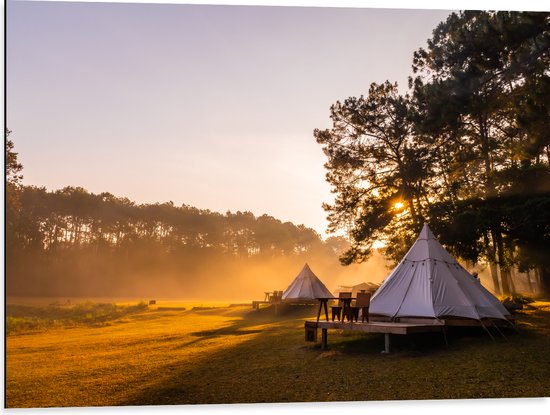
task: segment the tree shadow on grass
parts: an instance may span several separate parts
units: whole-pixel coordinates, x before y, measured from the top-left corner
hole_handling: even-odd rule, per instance
[[[217,329],[201,331],[190,333],[190,335],[198,337],[209,338],[232,335],[237,336],[260,333],[263,330],[243,330],[238,326],[229,326]]]
[[[144,379],[136,381],[135,393],[123,400],[119,405],[155,405],[290,402],[334,400],[349,400],[358,393],[354,391],[355,377],[345,375],[355,361],[364,365],[359,371],[389,359],[379,354],[384,346],[384,335],[334,332],[329,340],[330,352],[320,353],[319,343],[304,343],[303,330],[296,330],[296,323],[301,324],[303,320],[286,320],[283,325],[269,326],[264,330],[246,328],[258,322],[254,319],[233,320],[229,325],[219,329],[194,332],[190,334],[199,338],[174,348],[187,347],[204,340],[222,336],[252,334],[251,338],[232,346],[211,352],[204,348],[204,355],[197,360],[185,360],[160,367]],[[411,345],[406,342],[395,341],[396,348],[411,352]]]
[[[405,336],[392,335],[392,353],[388,355],[379,354],[384,346],[384,336],[380,334],[349,333],[334,331],[329,332],[329,351],[321,353],[319,343],[305,343],[302,330],[296,328],[304,322],[300,319],[279,321],[275,319],[262,330],[251,327],[259,322],[257,317],[237,320],[220,329],[195,332],[196,342],[217,337],[249,334],[239,342],[223,348],[201,350],[197,358],[189,359],[185,358],[162,365],[141,379],[137,379],[127,386],[134,391],[119,401],[119,405],[168,405],[241,403],[408,399],[542,396],[549,388],[539,380],[545,377],[544,362],[550,361],[550,354],[543,350],[549,336],[535,331],[527,336],[509,331],[510,342],[503,339],[492,341],[484,330],[479,328],[449,330],[446,347],[442,333],[429,333]],[[358,379],[368,379],[369,388],[357,388]],[[547,319],[545,325],[550,321],[550,315],[543,313],[530,320]],[[530,383],[520,388],[516,379]],[[512,370],[513,375],[509,380],[506,376]],[[452,385],[441,390],[441,384]]]
[[[249,320],[253,321],[254,320],[279,321],[291,319],[304,318],[311,318],[315,317],[318,309],[318,305],[301,305],[285,304],[278,307],[274,305],[270,305],[256,310],[252,310],[246,313],[244,317]]]
[[[524,310],[514,312],[514,315],[517,320],[517,328],[522,332],[528,332],[531,334],[535,332],[546,332],[550,330],[550,310],[546,308],[542,309],[528,305],[526,305]]]
[[[175,347],[175,349],[190,346],[201,341],[218,337],[252,335],[249,339],[226,348],[210,351],[206,347],[200,358],[160,366],[156,371],[133,383],[137,391],[118,404],[123,405],[157,405],[242,403],[259,402],[275,402],[263,397],[270,394],[263,389],[274,379],[265,380],[265,368],[276,368],[277,376],[288,377],[285,373],[290,369],[291,373],[290,378],[295,379],[300,370],[287,364],[281,365],[281,361],[289,356],[285,346],[279,360],[276,353],[281,353],[280,336],[286,334],[275,330],[245,329],[252,322],[239,320],[228,326],[219,329],[194,332],[189,334],[199,337],[195,340]],[[250,396],[242,398],[243,382],[252,381],[254,385],[250,384]],[[296,339],[294,350],[303,350],[302,344]],[[274,382],[282,387],[283,383]],[[295,357],[297,364],[301,360]],[[239,391],[235,396],[235,388]]]
[[[357,354],[366,354],[375,353],[379,354],[384,347],[384,339],[383,335],[377,334],[353,333],[338,331],[329,331],[328,336],[328,349],[343,354],[348,354],[352,355]],[[316,343],[315,347],[319,349],[321,348],[320,343]]]
[[[134,382],[134,393],[121,401],[119,405],[164,405],[287,402],[399,399],[424,399],[460,397],[475,397],[479,387],[486,397],[515,397],[513,386],[508,385],[508,390],[499,391],[498,385],[502,383],[501,375],[509,369],[510,361],[501,362],[493,356],[504,348],[508,350],[506,359],[516,355],[504,342],[497,346],[486,337],[474,337],[470,348],[458,344],[446,348],[441,338],[395,336],[394,351],[391,355],[380,355],[384,342],[383,335],[367,334],[355,337],[334,335],[328,352],[320,353],[316,346],[304,344],[302,333],[290,333],[290,329],[279,333],[272,331],[260,332],[236,345],[212,352],[206,351],[201,359],[193,361],[184,360],[162,366],[145,378]],[[445,383],[450,379],[459,382],[460,390],[449,389],[439,390],[441,382]],[[368,379],[369,388],[357,388],[358,379]],[[486,359],[490,360],[484,373],[478,367]],[[403,389],[403,382],[407,383],[407,388]],[[472,365],[471,358],[478,363]],[[429,388],[417,386],[426,384]]]
[[[239,324],[232,324],[234,325],[225,326],[221,328],[209,330],[200,331],[189,333],[192,336],[198,337],[196,339],[182,344],[175,347],[177,349],[182,349],[206,340],[224,336],[240,336],[260,333],[264,330],[256,329],[251,330],[249,329],[242,329],[243,326]]]
[[[395,335],[391,335],[391,353],[386,356],[391,357],[411,357],[431,355],[447,351],[445,342],[441,333],[421,333],[423,334]],[[381,354],[385,347],[385,343],[384,334],[352,333],[338,333],[337,332],[329,334],[328,343],[329,349],[342,354],[351,355],[374,355]],[[320,349],[320,345],[316,346]]]
[[[180,345],[176,348],[184,348],[200,342],[206,340],[224,336],[240,336],[260,333],[266,330],[270,330],[270,328],[254,329],[247,328],[262,325],[277,324],[282,322],[281,318],[274,315],[273,310],[258,313],[258,309],[244,314],[243,318],[238,318],[230,321],[228,325],[215,329],[192,332],[188,334],[198,338],[191,341]]]
[[[252,310],[244,313],[242,318],[232,320],[229,325],[216,329],[193,332],[188,334],[199,338],[179,346],[181,348],[194,344],[206,339],[224,336],[239,336],[251,334],[257,334],[266,330],[266,328],[262,329],[247,329],[247,327],[262,325],[272,325],[284,324],[293,321],[301,322],[302,318],[311,317],[312,313],[316,311],[316,306],[306,306],[290,305],[278,310],[273,306],[263,307],[258,310]],[[198,310],[192,310],[189,312],[197,312]]]

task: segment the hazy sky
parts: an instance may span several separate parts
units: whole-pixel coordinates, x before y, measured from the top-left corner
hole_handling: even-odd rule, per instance
[[[27,2],[9,2],[7,16],[7,121],[24,169],[24,183],[56,189],[69,185],[83,187],[92,192],[108,191],[141,203],[173,201],[220,212],[246,210],[304,224],[323,233],[327,223],[321,204],[332,200],[329,186],[325,181],[324,156],[313,136],[313,129],[330,127],[329,106],[337,100],[366,93],[371,82],[396,81],[405,89],[414,49],[424,46],[434,27],[448,15],[450,11],[183,5]]]

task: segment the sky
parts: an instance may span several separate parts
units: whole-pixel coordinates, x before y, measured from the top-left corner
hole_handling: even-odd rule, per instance
[[[334,102],[366,93],[371,82],[397,81],[405,92],[414,50],[424,46],[435,26],[451,12],[442,10],[424,10],[143,4],[72,3],[9,1],[7,12],[7,123],[23,166],[24,182],[53,190],[78,185],[94,193],[107,191],[140,203],[171,202],[217,211],[249,211],[312,227],[323,236],[327,223],[322,203],[333,201],[323,165],[327,160],[313,135],[314,128],[330,128],[329,108]]]

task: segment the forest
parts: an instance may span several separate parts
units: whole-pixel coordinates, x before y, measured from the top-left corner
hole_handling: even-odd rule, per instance
[[[316,260],[337,274],[339,266],[336,256],[348,247],[343,237],[332,237],[323,241],[318,233],[307,227],[279,220],[267,215],[256,217],[251,212],[219,213],[184,205],[176,206],[171,202],[160,204],[137,204],[124,197],[117,197],[109,193],[93,194],[80,187],[68,187],[55,191],[49,191],[42,187],[20,185],[22,166],[18,164],[12,141],[8,140],[8,153],[13,156],[9,175],[7,229],[7,286],[9,295],[55,296],[64,295],[100,296],[111,295],[142,295],[147,292],[158,295],[200,295],[200,285],[223,290],[233,298],[244,291],[250,294],[244,282],[240,285],[235,282],[247,278],[256,289],[257,296],[262,294],[261,286],[277,289],[284,289],[276,283],[291,280],[307,260]]]
[[[315,129],[314,135],[326,154],[327,179],[335,192],[334,203],[325,205],[330,221],[329,230],[344,230],[352,245],[340,258],[343,264],[364,261],[370,257],[374,242],[383,241],[385,254],[396,262],[400,259],[416,237],[424,222],[428,222],[439,240],[457,256],[472,263],[488,263],[495,294],[509,294],[515,292],[514,271],[526,272],[540,282],[539,290],[550,295],[550,67],[550,13],[466,11],[452,14],[435,28],[426,46],[414,52],[407,94],[401,93],[396,82],[372,83],[367,94],[337,102],[330,107],[331,129]]]

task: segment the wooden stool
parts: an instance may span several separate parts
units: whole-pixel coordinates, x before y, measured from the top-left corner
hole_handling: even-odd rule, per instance
[[[331,307],[332,311],[332,321],[336,320],[335,319],[335,317],[339,320],[337,321],[341,321],[341,318],[342,306],[333,306]]]
[[[331,306],[332,312],[332,320],[334,321],[335,317],[337,317],[339,321],[343,321],[346,313],[346,306],[345,301],[352,301],[346,299],[351,299],[352,293],[350,292],[340,292],[339,294],[338,305],[334,306]],[[342,314],[342,310],[344,310],[343,316]]]
[[[353,322],[354,317],[356,313],[355,312],[354,308],[350,306],[344,307],[342,320],[343,322],[346,318],[348,321],[349,322]],[[358,318],[358,314],[357,312],[357,317],[356,322]]]

